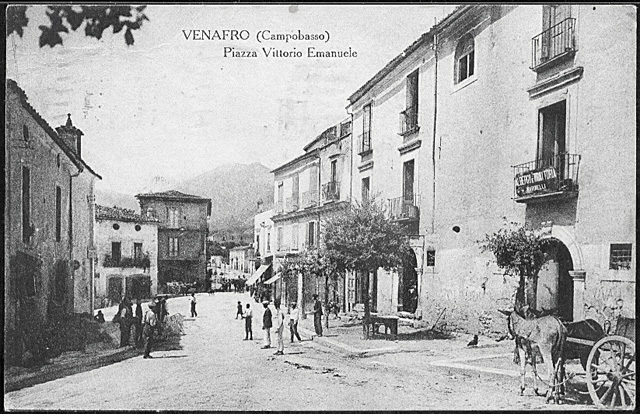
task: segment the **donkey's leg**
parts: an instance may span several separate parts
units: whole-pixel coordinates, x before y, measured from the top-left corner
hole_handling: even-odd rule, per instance
[[[536,351],[534,346],[530,351],[531,363],[533,373],[533,377],[534,391],[536,395],[540,395],[537,381],[538,381],[537,367],[536,360]]]
[[[520,364],[521,368],[520,373],[520,395],[522,396],[524,393],[525,385],[526,363],[526,355],[525,351],[522,347],[518,347],[518,351],[520,359]]]
[[[545,366],[549,375],[548,378],[548,384],[549,386],[546,397],[546,401],[547,403],[553,398],[553,394],[555,390],[555,376],[556,378],[555,368],[553,363],[551,351],[546,349],[543,351],[541,348],[541,353],[544,360]]]

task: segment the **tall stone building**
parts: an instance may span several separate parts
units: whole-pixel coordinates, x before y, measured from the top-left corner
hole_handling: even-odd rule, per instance
[[[158,292],[162,292],[167,282],[178,281],[189,283],[198,283],[201,289],[208,289],[207,270],[206,244],[208,233],[208,221],[211,215],[211,200],[194,195],[186,194],[173,190],[163,192],[142,194],[136,195],[141,208],[141,215],[149,217],[153,217],[159,219],[158,232]]]
[[[445,307],[448,324],[475,331],[504,329],[496,308],[512,305],[517,280],[498,269],[491,253],[482,253],[477,242],[512,221],[542,232],[551,242],[538,286],[538,308],[556,309],[565,321],[592,317],[602,323],[619,315],[635,317],[636,257],[636,88],[637,12],[634,6],[570,5],[463,5],[423,35],[350,96],[348,110],[352,114],[356,153],[351,171],[355,201],[372,190],[387,199],[391,218],[404,224],[416,257],[395,272],[380,271],[372,275],[378,312],[414,311],[428,319]],[[417,288],[418,297],[411,301],[411,288]]]
[[[92,313],[92,299],[95,250],[93,229],[94,221],[94,182],[102,178],[84,162],[81,156],[82,131],[74,126],[69,114],[66,124],[54,130],[30,104],[24,91],[12,80],[8,80],[5,99],[5,194],[4,215],[5,252],[4,303],[5,329],[4,356],[7,363],[18,363],[28,350],[31,354],[40,354],[47,328],[57,321],[69,320],[72,313]]]

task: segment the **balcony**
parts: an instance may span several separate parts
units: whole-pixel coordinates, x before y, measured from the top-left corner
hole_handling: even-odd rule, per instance
[[[318,194],[317,190],[315,191],[306,191],[301,193],[301,206],[302,208],[306,208],[311,207],[317,205],[318,201]]]
[[[416,195],[412,196],[405,196],[392,199],[389,199],[389,212],[391,220],[400,221],[419,221],[419,209],[418,205],[420,196]]]
[[[399,114],[400,128],[399,135],[403,136],[403,137],[419,131],[418,118],[418,109],[417,105],[406,109]]]
[[[514,201],[521,203],[527,203],[555,199],[577,197],[578,191],[578,174],[581,155],[563,153],[549,158],[544,158],[514,166]]]
[[[335,181],[325,183],[322,187],[323,201],[335,201],[340,199],[339,182]]]
[[[107,254],[104,258],[103,263],[103,267],[108,268],[141,268],[146,269],[150,267],[150,259],[148,255],[144,255],[137,257],[125,257],[123,256],[118,259],[113,258]]]
[[[575,18],[568,18],[544,31],[532,39],[532,63],[531,70],[539,72],[558,62],[575,55]]]
[[[286,203],[286,212],[290,212],[298,210],[299,206],[299,198],[297,194],[295,195],[287,198]]]
[[[359,136],[358,143],[358,154],[361,155],[365,155],[372,151],[371,146],[371,131],[367,131],[365,132]]]

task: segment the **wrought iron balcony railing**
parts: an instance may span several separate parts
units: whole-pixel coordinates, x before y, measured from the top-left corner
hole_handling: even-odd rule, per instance
[[[359,143],[358,150],[358,155],[362,155],[370,151],[371,151],[371,131],[367,131],[365,132],[359,136],[358,145]]]
[[[301,193],[301,207],[304,208],[311,207],[318,204],[318,191],[316,190],[314,191],[306,191]]]
[[[553,26],[539,34],[532,39],[532,63],[531,70],[538,71],[548,66],[552,62],[560,60],[565,57],[573,55],[575,51],[575,18],[568,18]]]
[[[113,258],[108,254],[104,256],[103,265],[104,267],[135,268],[137,267],[146,269],[150,267],[150,259],[148,255],[144,255],[136,257],[125,257],[123,256],[118,259],[117,258]]]
[[[539,159],[514,166],[514,198],[516,202],[526,202],[536,200],[544,197],[565,196],[573,196],[577,195],[578,189],[578,175],[581,156],[574,154],[563,153],[554,156]]]
[[[404,221],[410,221],[419,220],[419,207],[418,207],[420,196],[418,195],[414,195],[412,196],[404,196],[392,199],[389,199],[389,212],[391,220]]]
[[[339,182],[335,181],[331,181],[326,183],[322,186],[323,201],[331,201],[340,199],[340,189]]]
[[[400,126],[400,130],[399,135],[405,136],[418,131],[419,130],[418,119],[418,109],[417,105],[408,108],[400,112],[399,116]]]
[[[295,195],[287,198],[286,203],[286,212],[290,212],[298,210],[299,206],[299,198],[297,194]]]

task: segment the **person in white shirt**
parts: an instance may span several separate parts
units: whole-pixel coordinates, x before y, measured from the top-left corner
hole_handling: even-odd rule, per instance
[[[143,320],[143,335],[145,343],[144,359],[151,358],[153,357],[150,354],[154,339],[154,334],[157,329],[158,325],[158,319],[155,310],[156,310],[156,306],[155,302],[151,301],[148,305],[149,309],[145,312]]]
[[[283,335],[284,327],[284,315],[280,307],[280,301],[275,301],[274,304],[276,310],[274,327],[277,335],[277,352],[273,355],[283,355],[284,347]]]
[[[296,302],[292,302],[289,314],[289,322],[291,337],[291,342],[294,343],[294,336],[301,342],[301,338],[299,334],[297,329],[300,318],[300,311],[297,307]]]
[[[253,340],[252,335],[252,320],[253,312],[251,308],[249,303],[246,304],[246,309],[242,317],[245,321],[245,339],[243,340]]]

